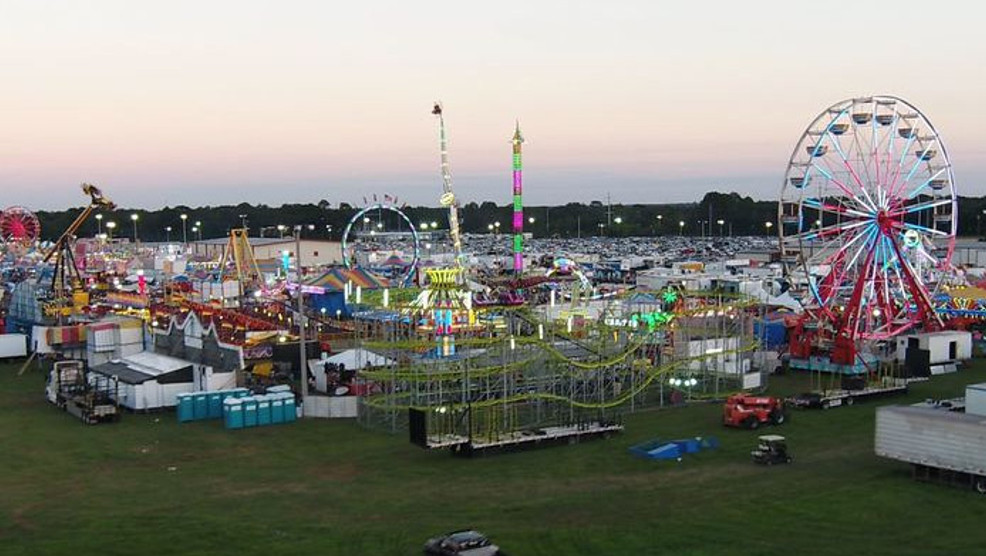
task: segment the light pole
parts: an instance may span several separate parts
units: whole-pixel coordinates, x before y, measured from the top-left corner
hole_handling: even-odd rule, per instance
[[[108,231],[108,237],[111,241],[112,239],[113,231],[117,225],[114,221],[111,221],[107,222],[106,227]]]
[[[137,244],[138,240],[138,235],[137,224],[139,217],[138,213],[134,213],[129,217],[132,221],[133,225],[133,231],[134,243]]]
[[[194,226],[193,225],[192,230],[193,235],[197,234],[197,233],[199,230],[200,229],[196,226]],[[199,237],[200,240],[200,234],[198,237]]]
[[[599,223],[597,223],[597,228],[598,226],[599,231],[598,235],[601,236],[603,235],[603,231],[605,224],[601,222]]]
[[[683,230],[685,226],[685,222],[682,220],[683,221],[679,221],[679,236],[682,236],[683,234]]]
[[[297,316],[296,320],[299,328],[299,352],[301,363],[301,372],[300,376],[301,380],[302,405],[304,406],[308,393],[308,382],[307,375],[308,369],[306,347],[306,317],[304,311],[304,305],[302,283],[301,242],[301,237],[302,225],[294,226],[296,247],[295,254],[296,278],[297,308]]]
[[[771,221],[765,221],[764,225],[768,236],[770,235],[771,229],[773,226],[773,222]]]
[[[661,226],[663,218],[663,215],[659,214],[656,216],[657,222],[657,234],[659,235],[661,230]]]
[[[172,230],[172,226],[168,226],[165,228],[166,234],[166,243],[170,243],[170,234]]]
[[[183,244],[187,244],[186,223],[188,218],[188,214],[183,213],[179,216],[182,222],[182,232]]]
[[[982,215],[986,215],[986,209],[983,209],[981,213],[982,214],[977,214],[977,237],[982,237],[982,234],[980,224],[980,216]]]
[[[102,226],[103,214],[99,213],[101,214],[96,214],[95,217],[97,221],[98,230],[97,235],[100,236],[102,235]]]
[[[726,222],[722,219],[717,219],[717,224],[719,225],[720,231],[720,237],[724,237],[723,227],[725,223]]]
[[[286,226],[282,224],[277,224],[276,228],[280,235],[280,239],[284,237],[284,233],[286,229]]]
[[[200,242],[202,238],[202,234],[203,226],[201,221],[195,221],[195,226],[198,230],[198,234],[197,238]]]
[[[241,219],[241,226],[243,229],[247,229],[248,220],[247,216],[249,215],[245,214],[239,214],[239,218]]]
[[[494,226],[491,222],[487,227],[489,233],[492,234],[494,229]]]
[[[501,225],[499,221],[495,221],[494,224],[495,232],[498,236],[500,225]]]

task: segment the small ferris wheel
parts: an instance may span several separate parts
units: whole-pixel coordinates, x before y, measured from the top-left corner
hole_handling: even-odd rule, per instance
[[[39,239],[41,227],[37,216],[25,207],[14,206],[4,209],[0,214],[0,238],[7,245],[15,244],[25,246],[32,244]]]

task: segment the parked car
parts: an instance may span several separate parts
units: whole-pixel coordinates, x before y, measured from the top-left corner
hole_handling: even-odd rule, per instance
[[[503,552],[484,535],[474,530],[461,530],[428,540],[425,545],[424,550],[426,554],[446,556],[505,556]]]

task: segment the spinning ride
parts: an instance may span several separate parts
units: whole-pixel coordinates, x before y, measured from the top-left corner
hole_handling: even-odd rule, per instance
[[[805,285],[806,318],[829,328],[833,341],[832,360],[849,365],[855,361],[857,341],[886,339],[918,326],[930,331],[943,326],[931,301],[940,283],[950,274],[956,227],[957,203],[951,163],[938,132],[918,109],[902,99],[889,95],[846,100],[835,104],[816,116],[798,141],[788,165],[778,209],[780,245],[789,272]]]

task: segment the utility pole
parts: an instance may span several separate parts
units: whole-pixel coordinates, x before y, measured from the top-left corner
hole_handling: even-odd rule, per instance
[[[611,201],[610,194],[611,193],[607,192],[607,227],[612,227],[612,206]]]
[[[305,329],[306,321],[304,310],[302,283],[301,244],[301,234],[302,226],[298,225],[295,228],[296,250],[295,254],[296,268],[296,273],[297,315],[296,319],[299,329],[299,354],[301,365],[301,400],[303,408],[306,402],[308,394],[308,371],[306,347],[306,333]]]

